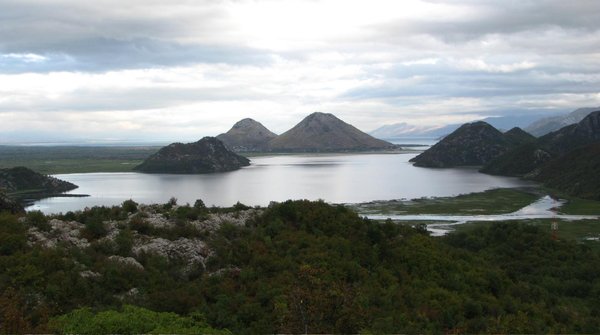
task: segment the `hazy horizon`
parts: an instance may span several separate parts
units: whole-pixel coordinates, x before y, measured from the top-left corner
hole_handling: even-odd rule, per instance
[[[366,132],[387,124],[404,123],[426,126],[442,126],[492,117],[531,116],[540,117],[567,113],[581,107],[600,106],[600,3],[586,0],[565,2],[556,0],[509,2],[461,0],[353,1],[329,0],[258,0],[200,1],[177,3],[161,0],[151,1],[33,1],[1,0],[3,28],[0,32],[0,144],[46,142],[152,142],[191,141],[225,132],[237,121],[248,116],[281,134],[312,112],[328,112]]]

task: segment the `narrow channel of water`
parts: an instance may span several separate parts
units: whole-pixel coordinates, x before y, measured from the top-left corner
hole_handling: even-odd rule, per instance
[[[366,217],[377,220],[383,220],[390,219],[396,221],[447,221],[450,223],[441,223],[429,224],[427,227],[433,236],[440,236],[446,234],[452,230],[452,226],[466,223],[467,222],[486,222],[516,220],[545,219],[553,219],[569,221],[595,219],[599,219],[599,216],[581,215],[566,215],[557,213],[555,209],[562,205],[564,201],[557,201],[548,196],[544,196],[533,203],[515,212],[504,214],[480,215],[451,215],[429,214],[407,215],[393,215],[365,214]]]

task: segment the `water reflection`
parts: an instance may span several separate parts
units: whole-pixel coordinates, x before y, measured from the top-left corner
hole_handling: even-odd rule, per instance
[[[116,205],[130,198],[141,203],[164,203],[171,197],[176,197],[180,203],[192,203],[197,199],[203,199],[206,205],[229,206],[238,201],[250,205],[268,205],[270,201],[283,201],[289,199],[321,199],[334,203],[352,203],[369,201],[436,196],[447,196],[480,191],[498,187],[518,187],[532,184],[513,178],[484,175],[473,169],[430,169],[413,167],[408,161],[416,154],[333,154],[329,155],[293,155],[253,157],[251,166],[233,172],[202,175],[156,175],[133,173],[94,173],[57,175],[57,177],[74,183],[81,188],[69,192],[76,194],[90,194],[85,198],[54,198],[37,201],[30,209],[38,209],[48,213],[64,212],[99,205]]]

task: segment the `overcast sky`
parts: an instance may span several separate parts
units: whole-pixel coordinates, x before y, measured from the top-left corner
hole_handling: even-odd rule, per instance
[[[106,0],[87,1],[73,0],[0,0],[0,141],[50,141],[64,139],[94,139],[190,141],[227,131],[236,120],[250,116],[280,134],[312,112],[330,112],[365,131],[396,122],[430,125],[464,122],[489,116],[547,114],[570,111],[583,106],[600,106],[600,0],[450,0],[446,1],[380,0],[232,0],[228,1]]]

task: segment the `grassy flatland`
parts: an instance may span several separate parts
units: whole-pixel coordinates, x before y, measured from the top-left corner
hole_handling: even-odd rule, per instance
[[[18,166],[25,166],[37,172],[47,174],[102,172],[128,172],[150,155],[156,152],[160,148],[155,146],[123,147],[111,147],[43,146],[0,146],[0,168],[8,168]]]
[[[600,201],[598,201],[569,197],[566,204],[561,207],[559,211],[564,214],[585,215],[600,215]]]
[[[552,195],[561,199],[565,199],[566,203],[559,208],[559,212],[563,214],[578,215],[600,215],[600,201],[588,199],[584,199],[568,195],[562,192],[557,191],[553,189],[547,189],[547,192]]]
[[[403,200],[381,201],[350,205],[360,213],[403,214],[461,214],[465,215],[476,214],[501,214],[513,212],[528,205],[542,196],[538,189],[532,188],[503,188],[488,190],[483,192],[473,193],[451,197],[422,198],[410,200]]]
[[[37,172],[47,174],[83,173],[102,172],[130,172],[136,166],[142,163],[145,159],[159,150],[160,146],[29,146],[0,146],[0,168],[9,168],[19,166],[25,166]],[[307,153],[282,153],[260,152],[240,153],[247,157],[257,157],[279,155],[299,155]],[[383,154],[387,153],[394,154],[401,153],[406,151],[398,150],[364,152],[360,154]],[[346,152],[346,154],[354,152]]]

